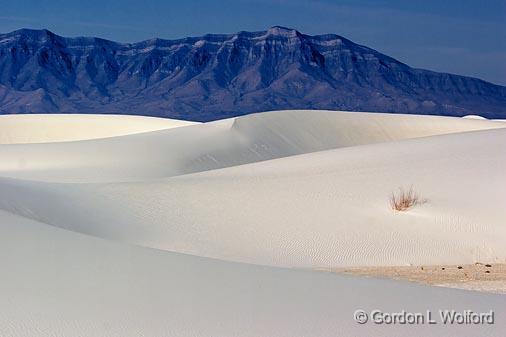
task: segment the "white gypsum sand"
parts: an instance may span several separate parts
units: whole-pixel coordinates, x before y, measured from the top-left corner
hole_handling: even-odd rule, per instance
[[[106,151],[107,141],[119,145],[123,137],[128,144],[124,149],[108,152],[106,160],[131,160],[115,170],[110,182],[82,184],[77,176],[72,177],[81,183],[54,183],[1,179],[0,208],[60,227],[128,243],[154,248],[228,260],[277,266],[311,268],[332,268],[348,266],[380,266],[473,263],[477,261],[506,262],[504,215],[499,204],[506,196],[506,182],[503,171],[506,166],[506,154],[502,145],[506,140],[506,128],[486,129],[501,123],[450,118],[388,115],[382,119],[373,114],[356,114],[361,117],[371,117],[373,127],[381,120],[385,131],[381,135],[403,135],[399,119],[413,129],[418,117],[425,128],[436,124],[432,132],[441,131],[440,118],[448,133],[453,120],[459,131],[481,127],[486,130],[464,132],[332,149],[209,171],[208,163],[229,163],[232,150],[223,152],[224,159],[219,162],[215,153],[194,164],[203,172],[156,179],[155,173],[174,168],[181,171],[192,161],[188,150],[180,155],[175,147],[169,151],[171,135],[189,133],[195,135],[202,125],[103,140],[96,151]],[[88,160],[86,178],[94,180],[107,169],[88,163],[101,157],[77,150],[81,144],[90,147],[90,141],[63,144],[66,151],[45,158],[52,166],[68,154],[77,156],[76,162]],[[428,201],[405,212],[393,212],[389,205],[389,193],[411,185]],[[135,155],[125,156],[135,146],[127,140],[143,137],[157,137],[166,156],[140,159]],[[61,171],[70,172],[65,164],[53,173],[51,168],[23,171],[24,178],[57,177]],[[362,144],[368,134],[359,130],[367,120],[347,127],[346,120],[339,126],[352,136],[340,138],[349,140],[358,134]],[[146,176],[142,181],[118,183],[133,167]],[[18,151],[7,145],[5,152],[30,159],[32,147],[25,145]],[[240,159],[251,150],[238,140],[235,152]],[[257,123],[261,115],[242,117],[243,124],[250,119]],[[294,113],[280,114],[276,118],[290,121]],[[292,144],[287,137],[273,137],[276,141]],[[332,116],[323,111],[325,127]],[[296,113],[317,116],[319,112],[310,111]],[[6,175],[15,175],[23,170],[10,170]],[[202,145],[216,150],[209,140]],[[276,142],[265,148],[281,148]],[[151,150],[140,151],[134,152],[140,156]],[[342,113],[348,119],[355,114]],[[180,151],[191,148],[182,146]],[[179,137],[171,142],[178,143]]]
[[[101,182],[134,181],[174,176],[262,161],[318,151],[443,134],[497,128],[502,128],[505,124],[488,121],[446,117],[302,110],[264,113],[171,129],[103,139],[45,144],[19,144],[0,146],[0,176],[24,179],[63,182]]]
[[[3,337],[33,337],[73,336],[102,337],[177,336],[205,337],[210,336],[275,336],[279,337],[316,336],[373,336],[377,337],[444,336],[501,336],[506,328],[504,296],[417,285],[403,282],[355,277],[320,272],[291,270],[234,263],[142,248],[83,235],[36,222],[0,211],[0,264],[2,268],[2,281],[0,285],[0,330]],[[385,312],[397,312],[426,313],[428,309],[440,323],[439,310],[447,310],[485,312],[494,311],[495,323],[475,325],[458,324],[412,325],[358,324],[353,319],[354,312],[360,308],[369,312],[379,308]]]
[[[0,144],[38,143],[59,142],[92,139],[117,136],[172,128],[182,126],[199,124],[195,122],[150,117],[138,116],[95,114],[16,114],[14,115],[0,115]]]
[[[374,336],[500,335],[505,323],[477,326],[411,326],[357,325],[353,320],[353,312],[359,308],[421,311],[443,309],[495,310],[497,317],[506,313],[505,297],[384,280],[336,275],[314,270],[340,267],[457,264],[506,261],[506,218],[500,200],[506,200],[505,154],[506,124],[484,120],[442,117],[317,111],[284,111],[250,115],[228,120],[106,138],[64,142],[0,145],[0,259],[7,276],[0,286],[0,293],[8,305],[0,307],[0,329],[8,336],[50,336],[57,332],[63,335],[109,336],[170,335],[301,336],[367,335]],[[391,211],[388,198],[393,191],[412,186],[425,201],[404,212]],[[286,270],[278,267],[293,267],[313,270]]]

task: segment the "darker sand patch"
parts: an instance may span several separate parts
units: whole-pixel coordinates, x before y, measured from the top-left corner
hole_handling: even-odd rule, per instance
[[[496,264],[476,263],[468,265],[406,266],[384,267],[364,267],[334,268],[330,271],[358,275],[376,277],[385,277],[400,280],[404,280],[431,285],[482,291],[501,293],[506,293],[506,264]]]

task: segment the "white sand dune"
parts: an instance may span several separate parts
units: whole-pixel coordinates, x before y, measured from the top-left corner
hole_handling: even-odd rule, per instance
[[[348,266],[376,266],[418,264],[450,264],[482,262],[506,262],[506,214],[501,202],[506,199],[506,124],[478,119],[318,111],[285,111],[259,114],[216,122],[107,138],[67,142],[0,145],[0,261],[6,275],[0,284],[0,295],[9,305],[0,306],[0,335],[13,336],[156,336],[307,336],[474,336],[479,335],[500,336],[506,326],[506,303],[504,295],[491,295],[382,280],[335,275],[311,270],[288,270],[280,268],[321,269]],[[353,312],[357,309],[394,311],[419,311],[448,309],[496,312],[496,325],[457,325],[357,325],[353,320]],[[387,203],[390,193],[396,189],[413,185],[426,202],[402,213],[392,211]]]
[[[0,146],[0,176],[5,176],[33,180],[69,182],[102,182],[142,180],[167,177],[232,166],[330,149],[451,133],[505,127],[502,123],[488,121],[445,117],[318,111],[284,111],[258,114],[186,127],[111,138],[74,142],[43,144],[17,144]]]
[[[344,276],[329,273],[289,270],[225,262],[130,246],[86,236],[38,223],[0,211],[0,264],[2,268],[2,281],[0,285],[0,332],[3,337],[27,337],[80,336],[93,337],[184,336],[192,337],[223,336],[274,336],[278,337],[317,336],[456,336],[501,336],[506,328],[506,305],[503,296],[440,288],[433,288],[400,282]],[[386,312],[398,312],[402,310],[425,313],[429,309],[439,321],[438,310],[452,309],[458,311],[495,312],[495,325],[400,325],[356,324],[353,319],[354,310],[361,309],[371,311],[378,308]]]
[[[86,114],[88,115],[76,114],[17,114],[13,115],[0,115],[0,144],[39,143],[72,141],[110,137],[139,133],[172,128],[181,126],[194,125],[200,123],[186,121],[139,116]]]
[[[7,179],[0,180],[0,208],[68,229],[137,245],[222,259],[288,267],[325,268],[348,266],[424,264],[449,264],[506,261],[506,216],[499,203],[506,198],[506,180],[503,173],[506,163],[506,129],[494,129],[331,150],[171,178],[133,183],[66,184],[23,181]],[[390,193],[400,187],[412,186],[428,201],[405,213],[392,212],[388,203]]]

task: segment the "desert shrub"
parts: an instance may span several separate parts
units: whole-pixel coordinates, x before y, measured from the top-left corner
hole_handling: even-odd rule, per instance
[[[420,203],[421,201],[419,195],[415,191],[412,186],[408,190],[401,187],[397,193],[393,192],[390,197],[390,205],[393,210],[398,211],[405,211],[410,208]]]

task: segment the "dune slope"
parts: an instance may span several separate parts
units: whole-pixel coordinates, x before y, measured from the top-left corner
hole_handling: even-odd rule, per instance
[[[331,274],[263,267],[219,261],[129,246],[70,232],[22,218],[0,211],[0,264],[2,268],[2,281],[0,285],[0,332],[3,337],[54,336],[120,337],[155,336],[291,336],[357,336],[475,336],[479,335],[498,336],[506,329],[505,321],[499,318],[506,316],[504,296],[428,287],[392,281],[368,279]],[[425,312],[430,309],[437,316],[439,309],[472,310],[479,312],[495,311],[496,321],[494,325],[394,325],[358,324],[353,321],[353,312],[358,309],[370,311],[377,308],[387,311]]]
[[[484,120],[437,117],[319,111],[282,111],[195,125],[143,120],[133,124],[122,118],[107,120],[81,116],[50,120],[42,116],[40,125],[34,117],[11,116],[14,124],[0,124],[0,197],[0,265],[3,271],[0,286],[0,335],[8,337],[84,336],[88,337],[171,336],[437,336],[501,336],[506,328],[506,296],[424,286],[402,282],[325,273],[320,270],[351,266],[392,266],[410,264],[447,264],[506,261],[506,215],[501,201],[506,200],[506,150],[506,124]],[[439,324],[402,325],[357,324],[352,318],[355,310],[424,313],[430,310]],[[495,312],[494,325],[441,324],[438,310]],[[405,212],[395,212],[388,207],[388,196],[399,187],[413,186],[424,201]],[[82,118],[82,128],[74,133],[68,131]]]
[[[139,116],[111,115],[107,115],[91,114],[87,115],[75,114],[17,114],[15,115],[0,115],[0,144],[40,143],[74,141],[118,136],[172,128],[182,126],[193,125],[199,123],[178,120]]]
[[[0,146],[0,176],[34,180],[74,182],[99,182],[130,181],[161,178],[239,165],[324,150],[443,134],[505,127],[501,124],[489,121],[445,117],[301,110],[297,111],[283,111],[255,114],[242,117],[184,127],[104,139],[46,144],[16,144]]]
[[[332,268],[346,266],[375,266],[417,264],[447,264],[506,261],[506,241],[505,215],[499,202],[506,199],[506,180],[504,176],[506,128],[499,128],[340,148],[172,177],[125,183],[48,183],[5,178],[0,180],[0,208],[49,224],[97,236],[137,245],[222,259],[277,266],[313,268]],[[394,212],[389,207],[389,195],[400,187],[414,187],[424,199],[423,203],[404,213]],[[386,128],[383,135],[402,134],[398,127],[404,117],[387,115],[386,118],[396,118],[393,129]],[[360,124],[352,118],[353,123],[340,125],[354,136],[361,133]],[[460,127],[460,122],[469,120],[444,118]],[[183,128],[179,131],[200,130],[199,126]],[[157,171],[160,163],[147,162]],[[163,136],[157,132],[137,136]],[[259,115],[252,119],[256,122],[263,116]],[[359,130],[355,133],[350,131],[354,126]],[[131,160],[134,167],[138,161]]]

